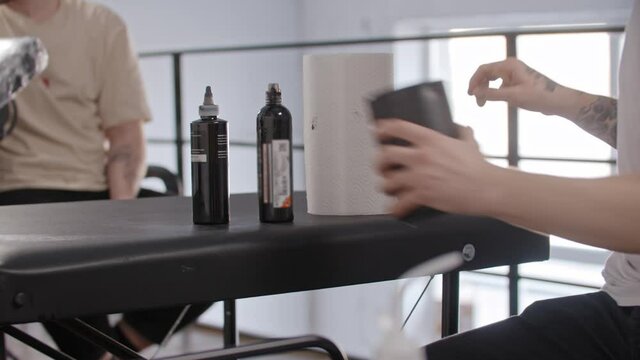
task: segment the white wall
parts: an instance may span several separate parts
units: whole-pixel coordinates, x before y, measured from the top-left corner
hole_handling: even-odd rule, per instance
[[[633,0],[532,0],[524,1],[502,0],[348,0],[184,0],[177,1],[161,0],[93,0],[107,5],[120,14],[128,24],[138,49],[144,51],[264,43],[273,43],[300,40],[335,39],[374,36],[387,36],[392,34],[398,22],[411,19],[506,14],[582,12],[600,13],[614,11],[630,11]]]
[[[295,0],[172,0],[94,0],[108,6],[120,14],[127,23],[139,50],[143,51],[208,47],[269,42],[280,42],[297,40],[299,36],[299,1]]]
[[[414,19],[446,17],[473,17],[479,15],[508,14],[544,13],[573,12],[586,12],[598,13],[604,11],[629,11],[633,0],[520,0],[516,1],[510,0],[396,0],[302,0],[302,33],[304,39],[322,39],[351,38],[392,35],[398,22]]]

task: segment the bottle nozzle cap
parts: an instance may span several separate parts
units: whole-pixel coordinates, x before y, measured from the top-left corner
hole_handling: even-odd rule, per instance
[[[282,93],[281,92],[280,87],[278,83],[270,83],[268,86],[268,92]]]
[[[207,86],[205,92],[204,98],[203,105],[214,105],[212,92],[211,90],[211,86]]]
[[[219,114],[219,110],[218,105],[214,104],[211,86],[207,86],[205,92],[203,103],[199,108],[199,115],[202,117],[207,117],[216,116]]]
[[[266,92],[266,97],[267,103],[278,104],[280,104],[282,100],[281,97],[281,91],[280,87],[278,83],[268,83],[268,88]]]

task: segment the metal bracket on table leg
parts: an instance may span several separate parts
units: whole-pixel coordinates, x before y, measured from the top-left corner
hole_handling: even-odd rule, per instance
[[[73,319],[71,320],[58,320],[56,323],[79,336],[89,341],[99,347],[119,358],[130,360],[146,360],[141,355],[107,335],[83,321],[79,319]]]
[[[443,275],[442,312],[442,337],[452,335],[458,332],[459,316],[459,272],[455,271]]]
[[[223,343],[225,348],[235,347],[238,343],[238,333],[236,323],[236,301],[232,299],[231,300],[227,300],[223,301],[224,307]]]
[[[198,353],[164,358],[161,360],[226,360],[252,357],[305,349],[312,348],[319,348],[327,352],[330,358],[334,360],[347,360],[346,355],[332,342],[326,338],[315,336],[306,336],[302,337],[267,341],[259,343]]]
[[[30,347],[51,358],[55,360],[75,360],[74,358],[58,350],[53,348],[32,336],[12,326],[4,326],[0,330],[4,333],[12,337]],[[5,360],[5,357],[1,358]]]

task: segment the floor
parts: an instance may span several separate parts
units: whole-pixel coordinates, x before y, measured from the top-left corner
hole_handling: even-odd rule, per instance
[[[156,358],[160,358],[175,355],[219,348],[222,346],[222,333],[218,330],[196,325],[188,328],[173,337],[166,347],[159,352]],[[7,335],[6,345],[8,349],[17,360],[48,360],[49,358],[32,349],[28,348]],[[302,351],[285,354],[270,356],[265,356],[251,359],[272,360],[305,360],[328,359],[328,356],[315,351]],[[53,343],[39,323],[18,325],[17,327],[40,339],[49,344]],[[240,343],[243,344],[259,341],[258,339],[247,337],[241,337]],[[141,354],[148,359],[155,353],[156,348],[151,348]]]

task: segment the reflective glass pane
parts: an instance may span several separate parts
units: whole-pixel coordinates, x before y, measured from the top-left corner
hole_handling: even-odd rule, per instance
[[[536,35],[518,36],[518,57],[530,66],[562,85],[590,93],[607,96],[611,95],[612,82],[610,56],[610,36],[606,33],[586,34]],[[547,116],[537,113],[521,110],[519,114],[520,123],[519,136],[519,150],[523,156],[606,159],[611,158],[612,152],[608,145],[583,131],[569,121],[555,116]]]
[[[145,126],[145,136],[149,139],[175,139],[175,119],[173,85],[173,78],[171,58],[167,57],[159,58],[142,58],[139,62],[148,104],[151,111],[152,119]]]
[[[445,80],[454,119],[458,124],[472,126],[476,138],[483,152],[488,155],[503,156],[507,155],[507,106],[503,103],[489,103],[481,108],[476,104],[475,99],[467,94],[469,80],[480,65],[503,60],[506,54],[506,49],[504,37],[476,37],[447,40],[430,41],[428,48],[428,55],[426,65],[428,78],[434,80]]]
[[[539,300],[543,300],[565,296],[569,296],[594,292],[597,290],[582,287],[548,283],[538,281],[526,280],[521,280],[519,285],[520,295],[520,313],[528,306],[534,302]]]
[[[177,174],[177,158],[176,149],[175,145],[171,144],[166,144],[148,143],[147,146],[147,164],[152,165],[161,166]]]
[[[160,166],[176,174],[177,173],[176,148],[174,144],[169,144],[147,143],[147,164],[150,166]],[[166,190],[165,186],[159,179],[152,178],[142,180],[142,187],[148,189],[163,192]]]
[[[504,167],[508,167],[508,161],[505,159],[501,159],[489,158],[491,159],[487,159],[487,161],[497,166]]]
[[[611,164],[603,163],[573,162],[563,161],[549,161],[527,160],[522,160],[519,164],[520,168],[525,171],[534,173],[579,178],[594,178],[610,176],[614,168]]]
[[[460,300],[461,308],[461,330],[467,330],[490,324],[504,319],[509,316],[508,305],[508,278],[500,276],[492,276],[463,272],[461,275]]]
[[[570,283],[599,287],[603,285],[604,281],[601,274],[603,263],[592,263],[585,261],[573,261],[558,259],[553,259],[546,261],[523,264],[519,266],[520,275],[530,277],[553,280]],[[579,254],[576,254],[576,260],[581,260]],[[602,257],[603,261],[606,257],[603,253]]]
[[[489,273],[494,274],[507,275],[509,271],[509,267],[507,266],[500,266],[496,267],[488,268],[480,270],[483,273]]]
[[[508,279],[503,276],[486,275],[469,272],[462,272],[460,275],[460,331],[468,330],[493,323],[504,319],[509,316],[508,303],[509,299],[508,290]],[[432,310],[440,314],[441,291],[435,291],[433,295],[438,305]],[[431,286],[436,289],[441,289],[441,278],[439,275]],[[435,334],[440,334],[440,326],[436,330]],[[439,320],[441,317],[433,317]],[[440,321],[437,321],[438,326],[440,325]]]

